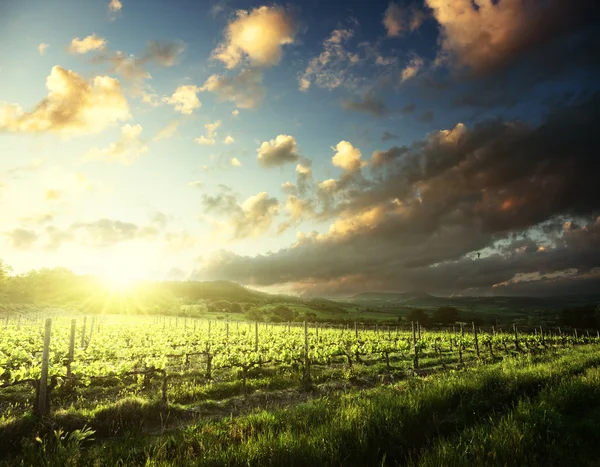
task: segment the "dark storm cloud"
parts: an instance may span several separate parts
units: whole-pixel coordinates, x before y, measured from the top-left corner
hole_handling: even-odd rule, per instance
[[[496,38],[497,42],[486,53],[486,29],[478,26],[462,33],[460,28],[452,29],[452,24],[461,16],[445,19],[452,32],[444,47],[444,27],[442,27],[442,52],[446,46],[446,63],[454,70],[451,76],[431,76],[421,82],[423,88],[433,91],[453,92],[452,103],[453,107],[470,107],[484,109],[493,109],[499,107],[512,107],[522,101],[532,99],[531,90],[545,83],[554,83],[572,79],[594,83],[600,71],[600,3],[581,0],[555,0],[546,3],[545,7],[539,2],[521,2],[515,10],[531,8],[531,12],[538,11],[538,15],[488,15],[488,21],[498,29],[507,33],[502,39]]]
[[[537,128],[518,122],[498,120],[484,121],[469,129],[460,124],[451,129],[435,132],[408,147],[394,148],[372,159],[371,166],[386,168],[372,179],[360,178],[360,183],[351,183],[340,189],[336,183],[329,184],[336,189],[334,205],[328,212],[337,217],[327,234],[301,236],[295,245],[266,256],[245,257],[222,251],[210,259],[195,276],[231,279],[247,284],[266,285],[295,282],[297,288],[320,293],[356,289],[396,290],[417,287],[434,292],[456,292],[475,289],[489,289],[495,284],[508,283],[495,289],[508,290],[523,285],[526,281],[509,282],[519,273],[552,274],[561,269],[574,268],[582,274],[600,265],[597,215],[600,211],[600,185],[597,180],[600,163],[600,93],[587,100],[555,109]],[[580,218],[588,220],[561,227],[549,237],[552,242],[545,251],[538,251],[537,241],[517,239],[535,225],[543,232],[543,224],[561,218]],[[503,238],[505,243],[495,253],[476,261],[469,254],[492,246]],[[538,284],[551,280],[542,276]]]

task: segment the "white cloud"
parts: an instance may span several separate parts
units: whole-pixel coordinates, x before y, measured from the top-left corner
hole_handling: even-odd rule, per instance
[[[31,112],[24,112],[18,104],[0,103],[0,131],[37,133],[44,132],[52,132],[57,133],[64,137],[81,134],[91,134],[98,133],[113,123],[131,118],[127,101],[123,94],[118,80],[107,76],[97,76],[87,83],[79,74],[55,65],[46,80],[46,86],[49,91],[48,96],[41,100]]]
[[[38,50],[40,54],[40,55],[44,55],[45,51],[50,47],[50,45],[45,43],[40,43],[38,46]]]
[[[281,58],[283,45],[292,43],[295,32],[295,27],[291,18],[283,9],[277,6],[262,6],[249,12],[245,10],[238,10],[234,19],[227,25],[224,42],[213,51],[213,57],[223,62],[228,69],[234,68],[241,62],[244,57],[248,57],[251,65],[260,66],[272,66],[278,63]]]
[[[140,124],[133,125],[125,124],[121,130],[121,138],[116,142],[111,144],[107,147],[101,149],[97,148],[93,148],[84,155],[83,160],[87,161],[94,160],[102,160],[108,162],[118,162],[126,165],[131,163],[141,155],[147,151],[148,147],[140,137],[143,129]]]
[[[361,153],[359,149],[352,146],[352,144],[346,141],[341,141],[333,148],[336,152],[332,159],[332,164],[343,169],[345,172],[354,172],[360,170],[361,167],[365,166],[367,162],[361,160]]]
[[[231,160],[231,165],[234,167],[240,167],[242,165],[240,161],[235,157],[234,156]]]
[[[237,118],[239,116],[240,112],[238,109],[234,109],[232,112],[232,116],[235,118]]]
[[[104,49],[107,43],[105,39],[96,35],[97,34],[93,34],[81,39],[78,37],[73,39],[68,49],[69,52],[75,54],[84,54],[91,51],[100,49]]]
[[[201,136],[195,139],[198,144],[207,145],[214,145],[216,141],[216,137],[217,133],[216,131],[221,124],[221,121],[215,121],[217,122],[204,124],[204,127],[206,131],[206,136]]]
[[[422,68],[424,64],[424,60],[419,57],[413,57],[402,71],[401,74],[401,83],[415,77]]]
[[[122,2],[119,0],[111,0],[108,6],[110,12],[116,12],[121,11],[122,7]]]
[[[235,140],[234,139],[231,135],[227,135],[223,142],[227,145],[234,143]]]
[[[163,98],[163,102],[174,105],[176,110],[187,115],[192,114],[194,110],[201,107],[201,103],[196,94],[201,90],[196,85],[182,85],[177,88],[171,97],[167,97]]]
[[[258,155],[257,159],[259,164],[263,167],[270,167],[279,166],[289,162],[294,162],[298,160],[299,156],[297,153],[296,141],[294,137],[282,134],[267,142],[263,142],[261,146],[257,149]]]

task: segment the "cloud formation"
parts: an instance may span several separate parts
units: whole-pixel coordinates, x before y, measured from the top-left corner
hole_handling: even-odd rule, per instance
[[[99,133],[111,124],[131,118],[128,103],[122,92],[119,80],[106,76],[98,76],[87,82],[77,73],[54,65],[46,81],[46,86],[49,92],[47,96],[38,103],[32,111],[26,113],[18,104],[0,103],[0,131],[31,133],[51,132],[56,133],[66,138],[75,135]]]
[[[279,212],[279,201],[275,198],[269,196],[267,192],[262,192],[249,197],[242,203],[238,203],[236,198],[229,189],[215,196],[203,195],[202,202],[205,213],[226,217],[227,221],[223,224],[217,224],[217,234],[221,235],[221,231],[228,231],[231,240],[237,240],[255,237],[265,234],[269,229]]]
[[[266,93],[264,86],[262,84],[263,76],[261,70],[249,68],[243,70],[238,74],[234,76],[216,75],[218,74],[211,75],[200,89],[201,91],[214,92],[220,101],[226,101],[234,103],[238,107],[244,109],[257,109],[260,105]]]
[[[307,91],[313,83],[320,87],[332,90],[340,86],[348,80],[349,73],[348,68],[360,61],[360,56],[356,53],[348,51],[344,46],[354,35],[353,29],[335,29],[331,34],[323,43],[323,51],[316,57],[311,59],[303,74],[299,78],[299,89],[302,91]]]
[[[199,144],[204,145],[214,145],[216,141],[217,130],[221,124],[221,121],[217,121],[213,123],[208,123],[204,124],[205,132],[206,130],[206,135],[202,135],[194,140]]]
[[[168,139],[174,136],[176,132],[178,127],[182,122],[176,120],[171,122],[166,126],[157,132],[152,141],[158,141],[164,139]]]
[[[402,7],[392,1],[384,13],[383,24],[387,32],[387,37],[397,37],[402,35],[407,31],[413,32],[419,28],[425,19],[425,14],[413,4],[409,7]]]
[[[499,70],[518,57],[540,44],[554,40],[573,29],[587,14],[595,14],[592,3],[564,0],[555,0],[547,2],[524,2],[520,0],[504,0],[497,2],[490,0],[479,0],[475,4],[470,0],[457,0],[450,2],[443,0],[425,0],[440,26],[441,35],[439,41],[441,49],[437,59],[438,63],[449,62],[456,67],[466,67],[478,74],[488,74]]]
[[[109,3],[108,8],[110,12],[117,12],[121,11],[122,7],[122,2],[119,0],[111,0]]]
[[[401,82],[404,82],[410,79],[415,77],[423,67],[424,63],[423,59],[417,56],[412,58],[401,72]]]
[[[256,285],[290,284],[298,291],[317,293],[346,293],[361,290],[409,290],[417,287],[435,293],[518,293],[523,290],[551,291],[562,280],[597,287],[600,267],[599,242],[600,186],[594,181],[600,165],[595,155],[600,149],[600,140],[595,129],[600,113],[600,95],[557,109],[537,127],[520,122],[488,120],[469,128],[461,124],[433,133],[407,147],[397,147],[373,157],[372,164],[387,168],[362,185],[337,193],[329,212],[333,220],[327,233],[300,234],[295,245],[272,254],[246,257],[223,251],[207,258],[195,276],[228,279]],[[342,145],[338,165],[349,171],[361,164],[355,147]],[[335,179],[319,183],[319,190],[340,190]],[[488,251],[479,261],[473,253],[478,251]],[[579,221],[565,224],[559,219]],[[561,273],[574,268],[576,273]]]
[[[269,141],[263,142],[257,150],[258,155],[257,160],[260,166],[267,168],[280,166],[286,163],[291,163],[296,162],[299,158],[296,141],[294,137],[289,135],[278,135],[276,138]]]
[[[171,67],[175,65],[185,50],[185,44],[182,42],[167,42],[149,41],[145,49],[139,58],[134,55],[127,55],[121,51],[111,52],[104,48],[100,49],[100,53],[92,58],[92,63],[105,63],[109,65],[111,72],[117,73],[127,80],[132,81],[138,85],[145,80],[150,78],[151,76],[147,69],[148,65],[155,64],[164,67]]]
[[[342,101],[342,108],[350,111],[367,113],[373,116],[380,117],[387,115],[388,109],[385,103],[371,92],[367,92],[357,100],[346,100]]]
[[[276,65],[280,62],[282,55],[282,46],[292,43],[296,30],[293,20],[283,8],[276,6],[262,6],[249,12],[245,10],[238,10],[233,20],[227,25],[225,33],[225,41],[218,46],[213,52],[213,57],[223,62],[228,69],[232,69],[239,65],[246,56],[252,66],[265,67]]]
[[[107,42],[104,38],[100,37],[95,34],[93,34],[81,39],[78,37],[73,39],[68,49],[69,52],[73,54],[84,54],[94,50],[102,50],[107,46]]]
[[[342,168],[344,171],[349,173],[359,171],[366,163],[365,161],[361,161],[361,153],[359,149],[354,147],[352,144],[346,141],[340,141],[335,147],[335,153],[332,159],[332,163],[334,166]]]
[[[116,162],[128,165],[134,161],[142,154],[148,151],[148,147],[145,141],[140,138],[143,129],[140,124],[133,125],[127,124],[121,128],[121,138],[117,141],[104,148],[93,148],[84,155],[83,161],[101,160],[107,162]]]
[[[172,96],[163,98],[163,102],[174,105],[176,110],[186,115],[190,115],[195,110],[201,107],[201,103],[197,96],[197,94],[201,89],[194,85],[182,85],[176,89]]]
[[[40,55],[44,55],[46,50],[50,47],[50,45],[46,43],[40,43],[38,46],[38,51]]]

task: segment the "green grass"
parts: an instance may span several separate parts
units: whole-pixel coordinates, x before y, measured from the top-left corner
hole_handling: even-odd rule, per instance
[[[81,439],[76,450],[65,440],[59,441],[49,432],[39,442],[25,441],[21,454],[6,461],[8,466],[34,459],[37,465],[74,465],[171,466],[200,465],[290,466],[343,465],[421,465],[425,466],[510,465],[596,465],[595,454],[600,436],[597,429],[600,418],[600,350],[599,346],[583,346],[556,353],[537,356],[525,355],[492,365],[479,365],[424,377],[407,379],[395,384],[318,394],[299,403],[268,410],[258,409],[245,414],[188,420],[187,426],[175,431],[157,434],[142,434],[143,423],[154,424],[165,409],[143,401],[128,400],[118,407],[95,409],[78,422],[92,426],[101,442],[91,443]],[[103,430],[112,423],[118,423],[121,439],[106,440]],[[356,376],[369,375],[369,366],[352,369]],[[69,422],[69,432],[84,426]],[[270,376],[266,374],[256,380],[264,383]],[[66,415],[57,421],[65,427]],[[71,453],[76,462],[69,464]],[[226,389],[222,396],[230,395]]]

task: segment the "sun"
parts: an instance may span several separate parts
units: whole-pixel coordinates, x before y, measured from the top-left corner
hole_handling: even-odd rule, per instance
[[[125,291],[131,288],[134,283],[137,282],[137,279],[122,273],[113,272],[109,274],[102,274],[102,279],[112,291]]]
[[[122,257],[118,258],[112,257],[102,267],[99,275],[109,288],[113,291],[125,291],[131,288],[136,283],[144,279],[144,268],[143,263],[134,260],[130,257]]]

